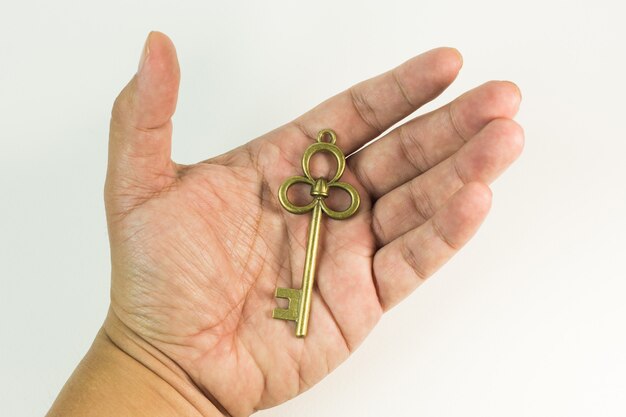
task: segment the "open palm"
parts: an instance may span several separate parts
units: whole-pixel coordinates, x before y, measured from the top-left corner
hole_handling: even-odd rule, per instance
[[[362,150],[354,152],[443,91],[453,81],[462,63],[457,51],[445,47],[425,53],[384,74],[346,90],[292,122],[223,155],[190,166],[171,162],[171,119],[177,100],[179,73],[174,47],[165,34],[151,33],[139,71],[115,102],[111,126],[109,165],[105,192],[112,258],[112,304],[105,328],[122,328],[166,356],[187,375],[197,388],[231,415],[243,415],[287,401],[322,379],[358,346],[385,311],[405,297],[457,251],[473,235],[489,209],[491,194],[487,184],[508,167],[522,150],[522,130],[512,119],[520,101],[518,89],[509,82],[490,82],[472,90],[446,106],[405,123]],[[272,308],[285,305],[273,298],[276,287],[300,288],[309,217],[290,214],[278,204],[277,189],[288,176],[301,175],[300,160],[305,149],[324,127],[337,131],[337,144],[348,157],[343,180],[355,186],[361,196],[362,204],[356,215],[342,222],[324,217],[308,337],[295,338],[293,323],[271,319]]]

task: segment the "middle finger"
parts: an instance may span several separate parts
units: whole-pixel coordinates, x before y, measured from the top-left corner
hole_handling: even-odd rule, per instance
[[[517,112],[520,101],[520,91],[514,83],[502,81],[491,81],[471,90],[445,106],[403,124],[372,144],[347,159],[347,164],[373,198],[377,198],[426,171],[456,152],[467,140],[473,136],[492,120],[499,118],[512,118]]]

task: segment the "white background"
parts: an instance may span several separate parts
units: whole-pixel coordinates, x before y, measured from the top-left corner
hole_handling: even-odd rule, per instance
[[[110,107],[118,91],[134,73],[145,36],[154,28],[170,35],[177,46],[183,74],[179,106],[175,117],[174,160],[189,164],[227,150],[288,121],[320,101],[355,82],[385,70],[422,51],[441,45],[456,46],[463,54],[466,62],[457,82],[426,111],[487,80],[508,78],[520,84],[524,98],[518,119],[526,129],[526,150],[516,165],[494,184],[493,211],[473,242],[403,304],[390,312],[351,359],[309,392],[260,416],[626,416],[626,273],[624,235],[626,231],[625,40],[623,2],[613,1],[375,1],[186,1],[0,1],[0,415],[14,417],[43,415],[90,344],[104,317],[108,302],[109,255],[102,195]]]

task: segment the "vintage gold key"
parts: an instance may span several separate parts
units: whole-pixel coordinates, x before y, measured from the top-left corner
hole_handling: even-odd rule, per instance
[[[286,210],[294,214],[303,214],[312,211],[312,218],[309,226],[303,276],[301,289],[283,288],[276,288],[275,297],[289,300],[288,308],[274,308],[272,318],[296,321],[296,337],[303,337],[307,334],[311,303],[311,298],[315,275],[320,228],[322,211],[330,217],[338,220],[345,219],[353,215],[358,209],[360,202],[359,194],[353,186],[347,183],[339,181],[345,169],[345,157],[341,150],[336,146],[336,133],[330,129],[324,129],[317,134],[317,142],[311,145],[305,150],[302,160],[302,168],[305,176],[294,176],[287,179],[279,188],[279,201]],[[324,178],[313,178],[309,168],[311,157],[318,152],[327,152],[333,155],[337,162],[337,169],[332,179],[328,180]],[[351,205],[343,211],[335,211],[329,208],[325,201],[331,187],[341,188],[351,196]],[[313,198],[309,204],[302,206],[297,206],[290,202],[287,196],[288,188],[297,183],[305,183],[311,186],[310,194]],[[330,141],[324,141],[327,136]]]

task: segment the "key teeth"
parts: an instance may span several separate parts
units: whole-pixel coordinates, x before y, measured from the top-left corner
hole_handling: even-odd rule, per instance
[[[272,317],[275,319],[289,320],[293,321],[297,321],[297,315],[293,314],[293,312],[287,309],[277,308],[273,309]]]
[[[288,308],[285,309],[281,308],[276,308],[273,310],[272,317],[278,319],[297,321],[298,317],[298,312],[301,295],[302,291],[300,289],[282,288],[278,287],[280,288],[276,288],[275,295],[276,298],[281,298],[289,300]]]

